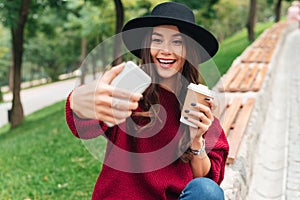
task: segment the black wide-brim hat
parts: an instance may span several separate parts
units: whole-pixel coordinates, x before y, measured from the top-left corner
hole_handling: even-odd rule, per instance
[[[173,25],[177,26],[180,31],[191,38],[196,42],[199,50],[201,62],[202,63],[208,60],[214,56],[217,52],[219,47],[217,39],[208,31],[204,28],[196,24],[194,15],[191,9],[184,5],[177,3],[171,2],[167,2],[158,5],[153,9],[150,15],[132,19],[125,24],[122,30],[122,38],[124,43],[128,50],[136,56],[141,58],[141,52],[143,41],[146,35],[150,28],[160,25]]]

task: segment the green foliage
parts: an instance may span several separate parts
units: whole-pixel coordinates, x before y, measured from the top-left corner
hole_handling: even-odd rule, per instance
[[[194,11],[197,23],[201,25],[209,30],[215,34],[217,38],[221,41],[239,31],[245,27],[248,15],[249,9],[249,1],[231,0],[211,0],[207,1],[205,0],[201,1],[197,0],[188,1],[180,0],[174,0],[175,2],[179,2],[187,5],[193,9]],[[274,14],[274,2],[268,1],[257,1],[257,22],[263,22],[272,21]]]
[[[64,117],[64,102],[60,102],[35,113],[26,118],[24,122],[18,127],[13,130],[8,130],[8,126],[0,128],[0,144],[1,148],[0,167],[0,199],[24,199],[47,200],[59,199],[66,200],[75,200],[90,199],[94,184],[101,168],[101,163],[93,158],[84,147],[81,141],[73,136],[67,127]]]
[[[271,4],[266,1],[257,1],[257,12],[256,10],[257,17],[257,21],[260,22],[266,22],[273,21],[273,19],[275,16],[274,10],[275,8],[275,2],[272,4]],[[266,9],[267,8],[269,9]]]
[[[11,62],[10,53],[10,47],[9,43],[10,37],[8,30],[0,24],[0,87],[8,83],[8,70]]]
[[[247,1],[231,0],[224,0],[214,6],[214,8],[216,12],[216,17],[214,21],[213,19],[213,24],[207,26],[211,27],[212,31],[217,34],[216,35],[220,41],[221,41],[245,27],[246,22],[247,18],[247,15],[245,15],[245,10],[247,10],[248,3]]]
[[[55,80],[58,74],[70,71],[80,67],[81,41],[83,37],[87,40],[87,53],[91,52],[97,45],[114,35],[115,23],[115,9],[113,1],[107,0],[82,0],[72,1],[60,0],[56,1],[42,0],[32,0],[25,32],[25,49],[24,60],[26,64],[23,67],[24,76],[22,80],[28,80],[28,77],[41,77],[45,76],[45,72]],[[192,8],[195,14],[197,22],[215,34],[220,42],[242,29],[245,25],[248,12],[249,1],[231,0],[173,0],[182,3]],[[167,0],[122,0],[125,11],[125,22],[134,17],[148,15],[154,6]],[[10,39],[6,30],[3,36],[3,30],[0,26],[0,85],[7,84],[8,70],[11,63],[10,54]],[[5,27],[9,27],[14,26],[19,9],[21,0],[12,1],[0,0],[0,18]],[[257,1],[257,21],[270,21],[273,15],[274,5],[277,1],[273,0]],[[101,56],[107,60],[111,58],[111,52],[112,46],[108,44],[107,49]],[[136,59],[130,55],[125,55],[126,59]]]
[[[174,2],[178,2],[186,5],[192,9],[194,9],[199,10],[197,9],[209,10],[211,9],[213,5],[219,2],[219,0],[188,0],[190,1],[182,0],[173,0]]]
[[[166,2],[166,0],[122,0],[123,4],[124,4],[125,16],[125,22],[126,22],[131,19],[136,17],[141,16],[149,15],[152,9],[158,4],[164,2]]]
[[[65,16],[66,11],[67,12],[65,8],[66,2],[65,0],[47,1],[49,0],[32,0],[30,3],[30,11],[28,17],[28,25],[27,29],[28,31],[29,29],[30,35],[34,35],[37,27],[37,23],[39,19],[39,17],[43,15],[43,11],[49,9],[49,8],[56,9],[60,15],[61,16]],[[4,0],[0,0],[0,18],[3,24],[8,27],[16,27],[20,9],[21,4],[22,0],[16,0],[10,1]]]
[[[60,49],[60,42],[56,41],[65,39],[57,37],[57,34],[62,33],[61,28],[66,19],[67,8],[66,7],[66,1],[62,0],[55,1],[41,0],[37,1],[33,1],[31,1],[27,24],[25,28],[25,55],[23,60],[32,62],[32,65],[42,65],[38,67],[44,67],[52,79],[56,80],[58,75],[63,71],[63,66],[69,64],[67,58],[71,58],[75,61],[74,57],[64,54],[69,51]],[[0,5],[3,9],[0,10],[0,18],[4,25],[10,28],[15,28],[17,23],[21,1],[4,1],[0,0]],[[40,33],[46,34],[46,40],[41,40]],[[28,54],[36,51],[38,51],[36,57],[32,56],[36,54]],[[7,74],[9,68],[5,66],[5,73]],[[27,49],[33,46],[35,47],[32,49]],[[66,55],[66,57],[59,56],[61,55]],[[51,39],[55,39],[54,43]],[[34,48],[38,46],[41,48]],[[1,62],[3,62],[0,55]],[[7,63],[6,59],[5,63]]]
[[[149,15],[151,13],[151,9],[152,5],[150,1],[141,0],[137,0],[137,3],[136,4],[137,8],[145,10],[144,16],[145,15]]]
[[[202,25],[205,27],[210,27],[212,23],[212,22],[216,17],[216,10],[214,9],[214,5],[215,5],[220,1],[218,0],[193,0],[189,1],[181,0],[174,0],[174,2],[178,2],[186,5],[192,9],[193,9],[195,14],[196,20],[197,23]]]
[[[65,29],[76,31],[76,34],[82,38],[91,38],[95,37],[99,34],[107,35],[112,33],[108,33],[108,31],[112,31],[112,30],[106,27],[109,23],[106,22],[111,19],[112,16],[108,17],[110,16],[105,17],[104,18],[105,14],[104,10],[99,7],[94,6],[94,5],[87,1],[86,2],[82,1],[70,1],[67,6],[69,10],[73,10],[76,12],[70,12],[67,16],[67,20],[64,25]],[[106,11],[110,10],[110,6],[106,6]],[[112,12],[107,12],[110,13]]]
[[[19,11],[21,3],[21,0],[12,1],[0,0],[0,19],[3,25],[9,27],[16,27],[16,23],[18,18]]]
[[[75,44],[72,40],[66,40],[67,34],[63,32],[60,35],[58,30],[57,33],[57,37],[49,38],[46,34],[41,33],[35,37],[30,39],[26,44],[25,61],[35,64],[27,67],[39,66],[37,70],[36,68],[36,72],[45,71],[52,80],[57,80],[59,75],[68,71],[68,67],[75,65],[79,54],[80,47]],[[79,40],[79,38],[74,38],[74,40]]]

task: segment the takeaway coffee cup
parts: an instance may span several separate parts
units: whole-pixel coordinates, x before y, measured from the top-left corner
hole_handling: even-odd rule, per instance
[[[195,109],[192,105],[191,107],[191,103],[200,103],[204,105],[209,106],[209,103],[204,99],[207,98],[213,98],[215,93],[206,86],[201,84],[197,84],[191,83],[188,85],[188,89],[184,104],[182,110],[180,121],[185,124],[186,124],[195,128],[197,128],[198,127],[194,124],[183,118],[188,115],[185,112],[185,110],[195,110]]]

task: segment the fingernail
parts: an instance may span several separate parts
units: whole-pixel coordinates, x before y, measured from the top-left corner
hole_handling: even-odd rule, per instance
[[[191,111],[189,110],[184,110],[185,113],[189,113]]]
[[[196,106],[196,103],[191,103],[191,106]]]
[[[212,99],[208,98],[204,98],[205,100],[210,101]]]

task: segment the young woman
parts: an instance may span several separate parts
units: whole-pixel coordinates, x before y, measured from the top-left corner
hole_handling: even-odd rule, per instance
[[[108,142],[103,167],[94,188],[92,199],[133,199],[137,200],[186,199],[224,199],[224,194],[219,185],[223,179],[225,164],[229,149],[227,141],[218,119],[213,116],[212,111],[214,104],[212,99],[206,99],[208,106],[195,102],[190,105],[192,109],[184,110],[185,118],[199,127],[197,128],[190,127],[180,122],[181,110],[189,83],[202,83],[198,70],[198,65],[216,54],[219,45],[213,35],[203,28],[195,24],[194,15],[189,8],[181,4],[169,2],[160,4],[154,8],[150,16],[136,18],[128,22],[123,28],[122,37],[127,48],[135,55],[141,59],[141,68],[152,77],[152,83],[143,94],[133,93],[116,88],[110,85],[111,81],[119,74],[125,64],[114,67],[108,71],[98,80],[92,83],[75,88],[68,98],[66,104],[66,119],[70,129],[74,135],[80,138],[92,138],[101,135],[106,137]],[[113,123],[113,127],[107,126],[105,122]]]

